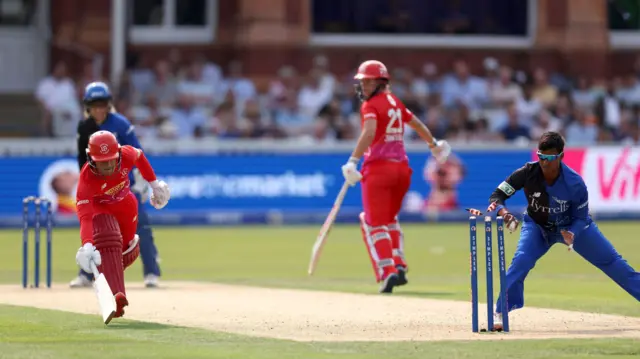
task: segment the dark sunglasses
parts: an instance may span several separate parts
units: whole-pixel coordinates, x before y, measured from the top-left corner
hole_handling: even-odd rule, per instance
[[[544,154],[540,152],[537,152],[537,157],[538,155],[539,160],[544,161],[553,161],[559,158],[563,153],[558,154],[554,155],[550,155]]]

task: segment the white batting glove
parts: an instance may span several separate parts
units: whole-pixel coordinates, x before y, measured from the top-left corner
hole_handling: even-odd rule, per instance
[[[350,186],[354,186],[357,183],[362,179],[362,174],[358,171],[357,167],[358,159],[352,157],[346,164],[342,166],[342,172],[345,180]]]
[[[166,206],[170,198],[170,193],[169,186],[163,181],[155,181],[150,183],[153,192],[150,198],[150,202],[153,207],[157,209],[161,209]]]
[[[433,155],[439,163],[445,163],[448,157],[451,153],[451,148],[447,141],[445,140],[439,140],[437,141],[436,142],[436,147],[434,147],[431,151]]]
[[[101,263],[101,257],[100,253],[92,243],[86,243],[77,251],[76,258],[76,262],[85,272],[89,273],[93,273],[91,263],[93,262],[98,267]]]

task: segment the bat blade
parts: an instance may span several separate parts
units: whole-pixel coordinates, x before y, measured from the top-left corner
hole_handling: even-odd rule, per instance
[[[320,257],[323,248],[326,242],[326,240],[332,228],[345,196],[349,185],[345,183],[337,197],[332,208],[323,224],[312,248],[311,258],[308,269],[308,274],[313,275]]]
[[[93,262],[92,265],[92,271],[93,271],[95,280],[93,284],[102,317],[105,324],[109,324],[109,323],[115,314],[117,309],[116,305],[115,298],[109,285],[104,275],[104,274],[98,272],[97,268]]]

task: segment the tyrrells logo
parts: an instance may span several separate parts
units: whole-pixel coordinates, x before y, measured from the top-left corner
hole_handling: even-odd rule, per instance
[[[568,200],[562,200],[552,196],[553,201],[557,204],[557,206],[549,207],[541,205],[537,199],[541,196],[539,192],[535,192],[534,194],[530,196],[531,199],[529,207],[535,212],[538,212],[554,214],[564,213],[570,209],[569,202]],[[538,196],[535,195],[538,194]]]

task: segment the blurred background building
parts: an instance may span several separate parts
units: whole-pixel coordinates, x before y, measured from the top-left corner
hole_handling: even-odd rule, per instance
[[[392,90],[427,124],[438,138],[447,138],[457,150],[474,145],[513,149],[520,145],[523,151],[511,161],[501,157],[505,169],[530,158],[531,146],[545,130],[562,131],[571,147],[585,149],[599,144],[632,145],[640,144],[640,0],[127,0],[0,0],[0,134],[3,152],[35,151],[44,143],[60,156],[74,156],[76,125],[82,118],[81,96],[86,83],[99,80],[109,83],[115,95],[115,107],[133,122],[145,148],[163,153],[184,146],[218,146],[222,143],[241,148],[247,143],[294,144],[302,152],[320,148],[346,150],[359,133],[359,117],[352,77],[359,63],[370,58],[384,61],[392,74]],[[435,188],[441,189],[431,203],[449,203],[435,206],[440,209],[485,201],[485,193],[456,193],[458,187],[477,192],[491,190],[507,173],[499,171],[481,181],[484,160],[495,152],[467,156],[464,152],[445,168],[416,164],[416,198],[409,196],[410,207],[423,208],[424,195]],[[588,152],[567,160],[586,170],[594,170],[582,158],[621,158],[637,166],[621,148],[615,152]],[[332,184],[320,178],[323,188],[315,193],[324,200],[313,206],[328,208],[339,179],[331,172]],[[184,189],[184,195],[210,190],[217,179],[180,177],[199,189]],[[339,166],[343,154],[322,161]],[[284,165],[278,171],[314,172]],[[222,160],[212,156],[209,168],[220,168]],[[408,143],[420,143],[410,130],[406,134]],[[606,175],[619,181],[621,174],[603,170]],[[297,183],[315,183],[311,178],[297,178]],[[623,199],[632,203],[637,195]],[[635,183],[623,188],[638,188]]]
[[[454,141],[527,141],[548,129],[562,130],[571,145],[610,142],[637,143],[640,111],[640,58],[636,49],[640,46],[640,4],[634,0],[417,0],[95,0],[1,0],[0,5],[0,39],[3,48],[0,84],[1,136],[73,137],[75,125],[81,116],[80,98],[84,85],[97,79],[109,82],[117,96],[116,108],[134,121],[142,138],[226,138],[286,137],[325,142],[353,139],[358,130],[358,104],[354,98],[351,76],[360,62],[371,57],[385,62],[393,74],[393,89],[439,136]]]

